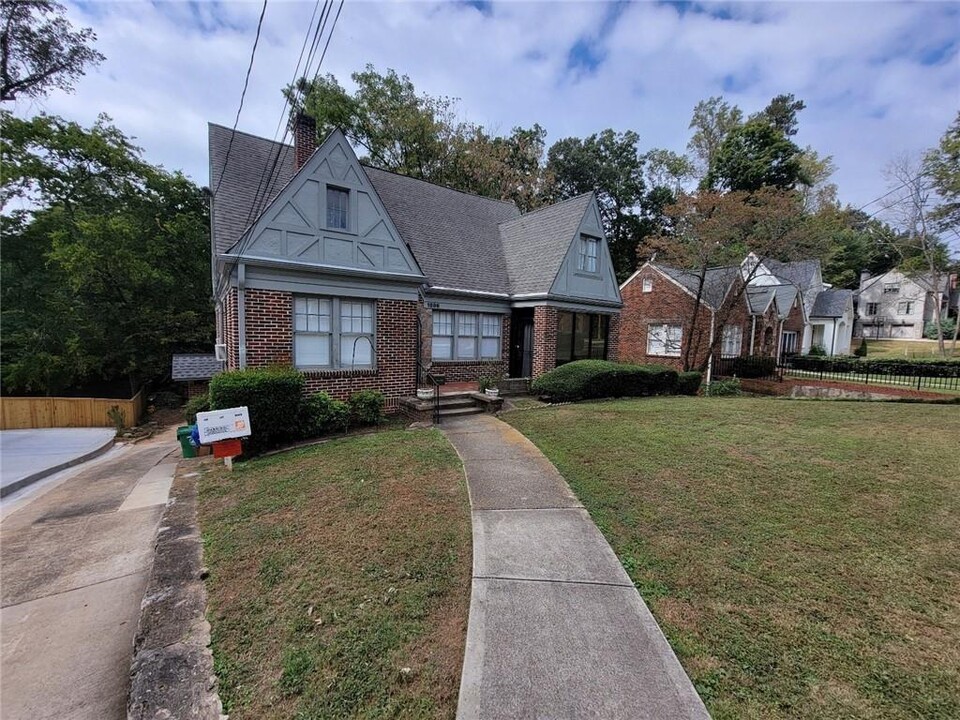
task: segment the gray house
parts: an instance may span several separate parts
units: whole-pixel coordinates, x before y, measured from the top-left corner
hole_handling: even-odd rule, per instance
[[[886,338],[923,339],[924,325],[934,319],[936,303],[940,302],[944,318],[946,317],[950,295],[950,278],[945,272],[941,278],[938,288],[928,275],[907,275],[896,268],[885,273],[871,277],[866,271],[861,275],[857,313],[862,335],[868,338]]]
[[[229,369],[280,364],[292,365],[304,371],[310,391],[324,391],[341,398],[361,389],[381,389],[393,410],[402,398],[412,396],[428,371],[443,374],[449,382],[471,382],[483,377],[534,377],[570,359],[616,357],[620,297],[594,194],[590,193],[524,215],[511,203],[473,195],[360,164],[345,136],[336,130],[317,148],[314,122],[303,115],[296,122],[293,147],[211,124],[209,128],[213,284],[217,315],[218,351]]]

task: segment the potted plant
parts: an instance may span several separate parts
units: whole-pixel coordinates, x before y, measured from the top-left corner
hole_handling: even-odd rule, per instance
[[[490,397],[499,397],[499,389],[493,386],[496,384],[497,378],[485,377],[479,378],[479,388],[480,392],[485,394]]]
[[[417,398],[420,400],[429,400],[433,398],[435,393],[435,388],[417,388]]]

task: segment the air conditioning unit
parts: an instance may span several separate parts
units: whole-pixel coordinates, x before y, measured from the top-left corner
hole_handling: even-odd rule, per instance
[[[215,356],[217,361],[223,362],[227,362],[227,348],[226,344],[215,344]]]

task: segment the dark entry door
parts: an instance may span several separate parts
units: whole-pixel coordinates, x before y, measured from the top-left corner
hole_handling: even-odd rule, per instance
[[[531,377],[532,371],[533,339],[533,308],[514,310],[511,319],[511,338],[509,371],[510,377]]]

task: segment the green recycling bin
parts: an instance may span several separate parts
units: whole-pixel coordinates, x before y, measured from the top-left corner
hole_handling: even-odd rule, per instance
[[[197,457],[196,450],[190,440],[191,435],[193,430],[193,426],[183,426],[177,428],[177,438],[181,445],[182,453],[184,458],[193,458]]]

